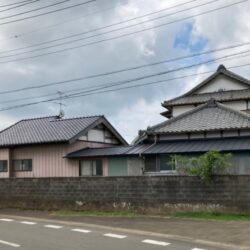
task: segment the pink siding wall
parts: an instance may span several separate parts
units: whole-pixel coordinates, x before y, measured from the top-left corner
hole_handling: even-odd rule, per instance
[[[84,141],[77,141],[69,146],[68,144],[44,145],[24,146],[11,149],[11,154],[12,160],[25,159],[32,159],[33,170],[30,172],[14,172],[14,177],[66,177],[64,176],[70,177],[79,176],[79,160],[70,160],[63,158],[66,154],[87,147],[97,147],[110,146],[106,144],[96,143],[92,143]],[[4,159],[8,160],[9,153],[9,149],[0,149],[0,160]],[[5,178],[10,175],[7,173],[0,173],[0,177]]]
[[[9,162],[9,149],[0,149],[0,160],[8,160],[8,164]],[[5,178],[9,177],[9,173],[7,172],[0,172],[0,178]]]

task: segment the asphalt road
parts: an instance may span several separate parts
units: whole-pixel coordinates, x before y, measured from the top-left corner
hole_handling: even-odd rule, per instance
[[[6,217],[0,217],[0,249],[4,249],[8,250],[13,249],[38,250],[85,250],[155,250],[159,249],[174,250],[221,250],[222,248],[209,247],[207,246],[194,243],[174,240],[168,240],[148,235],[138,234],[131,232],[126,233],[115,230],[104,229],[97,226],[91,227],[83,227],[68,223],[67,224],[55,223],[50,221],[29,219],[24,220],[14,219]]]

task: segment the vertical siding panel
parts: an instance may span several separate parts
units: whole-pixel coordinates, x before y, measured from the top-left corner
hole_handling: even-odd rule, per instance
[[[9,149],[5,148],[7,149],[0,149],[0,160],[7,160],[8,162],[8,167],[9,167],[9,153]],[[0,178],[8,178],[9,174],[9,168],[8,169],[8,172],[0,172]]]
[[[70,145],[66,144],[48,145],[36,145],[24,147],[20,147],[13,149],[12,154],[12,160],[25,159],[32,159],[33,163],[33,172],[16,172],[16,177],[35,177],[70,176],[78,176],[79,172],[79,167],[78,160],[70,160],[63,158],[66,154],[87,147],[98,147],[103,146],[107,148],[108,144],[92,143],[81,141],[77,141]],[[9,149],[0,149],[0,159],[9,159]],[[0,173],[0,178],[8,177],[8,173]],[[107,171],[105,165],[104,167],[105,172]]]

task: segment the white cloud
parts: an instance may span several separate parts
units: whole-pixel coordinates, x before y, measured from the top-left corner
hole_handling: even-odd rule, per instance
[[[149,126],[159,123],[166,119],[159,114],[163,111],[163,109],[160,104],[159,99],[152,102],[148,102],[143,99],[139,99],[135,104],[131,105],[120,110],[120,111],[116,116],[111,119],[115,125],[115,126],[130,143],[137,135],[139,129],[145,129]]]
[[[189,54],[191,50],[172,48],[176,35],[185,22],[180,22],[162,28],[149,31],[104,43],[49,56],[13,63],[1,64],[0,71],[1,76],[0,91],[35,85],[62,80],[140,65]],[[165,120],[159,113],[163,111],[160,103],[169,98],[185,92],[200,82],[205,76],[201,76],[155,85],[128,90],[83,97],[67,101],[65,109],[67,117],[100,114],[106,115],[122,134],[126,138],[130,141],[137,135],[138,130]],[[113,10],[103,12],[72,22],[49,29],[40,30],[39,32],[0,43],[0,51],[21,47],[81,32],[131,18],[174,5],[179,4],[180,0],[119,0],[102,0],[90,5],[68,11],[5,26],[1,26],[0,39],[5,38],[56,23],[83,16],[88,13],[92,13],[113,6]],[[208,40],[207,48],[212,49],[231,44],[249,41],[250,33],[249,11],[250,3],[249,2],[214,13],[198,17],[186,21],[194,23],[192,38],[194,44],[198,36]],[[88,81],[81,81],[68,84],[22,92],[10,95],[1,95],[1,101],[42,94],[55,93],[60,90],[66,93],[72,89],[101,84],[120,81],[185,65],[182,60],[173,64],[164,64],[135,71],[131,71],[106,77],[98,78]],[[58,113],[57,105],[49,103],[10,111],[2,113],[0,127],[4,127],[19,119]],[[82,44],[131,31],[137,30],[156,24],[170,21],[209,9],[207,6],[194,11],[177,15],[97,38],[85,40],[76,44]],[[194,72],[198,73],[217,68],[218,65],[212,64],[199,67],[195,69],[153,78],[141,82],[147,82],[176,77]],[[248,58],[239,58],[231,62],[226,62],[226,66],[247,62]],[[249,67],[235,70],[246,76],[249,75]],[[185,8],[183,6],[154,16],[158,16],[164,13],[170,13]],[[1,104],[0,109],[6,106],[15,105],[19,103],[11,103],[7,104]],[[231,2],[224,0],[219,4],[213,4],[214,7]],[[202,0],[186,6],[190,6],[206,1]],[[216,57],[219,53],[213,53],[210,58]],[[42,3],[36,3],[36,7],[42,5]],[[6,16],[3,12],[0,17]],[[149,16],[142,19],[148,20]],[[129,23],[135,23],[137,20]]]

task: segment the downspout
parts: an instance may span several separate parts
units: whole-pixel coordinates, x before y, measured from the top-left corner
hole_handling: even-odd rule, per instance
[[[149,149],[155,145],[156,145],[157,141],[157,135],[155,135],[154,142],[153,144],[152,144],[144,150],[143,151],[139,153],[139,158],[142,158],[142,154]],[[145,172],[143,168],[141,169],[142,171],[143,176]]]

